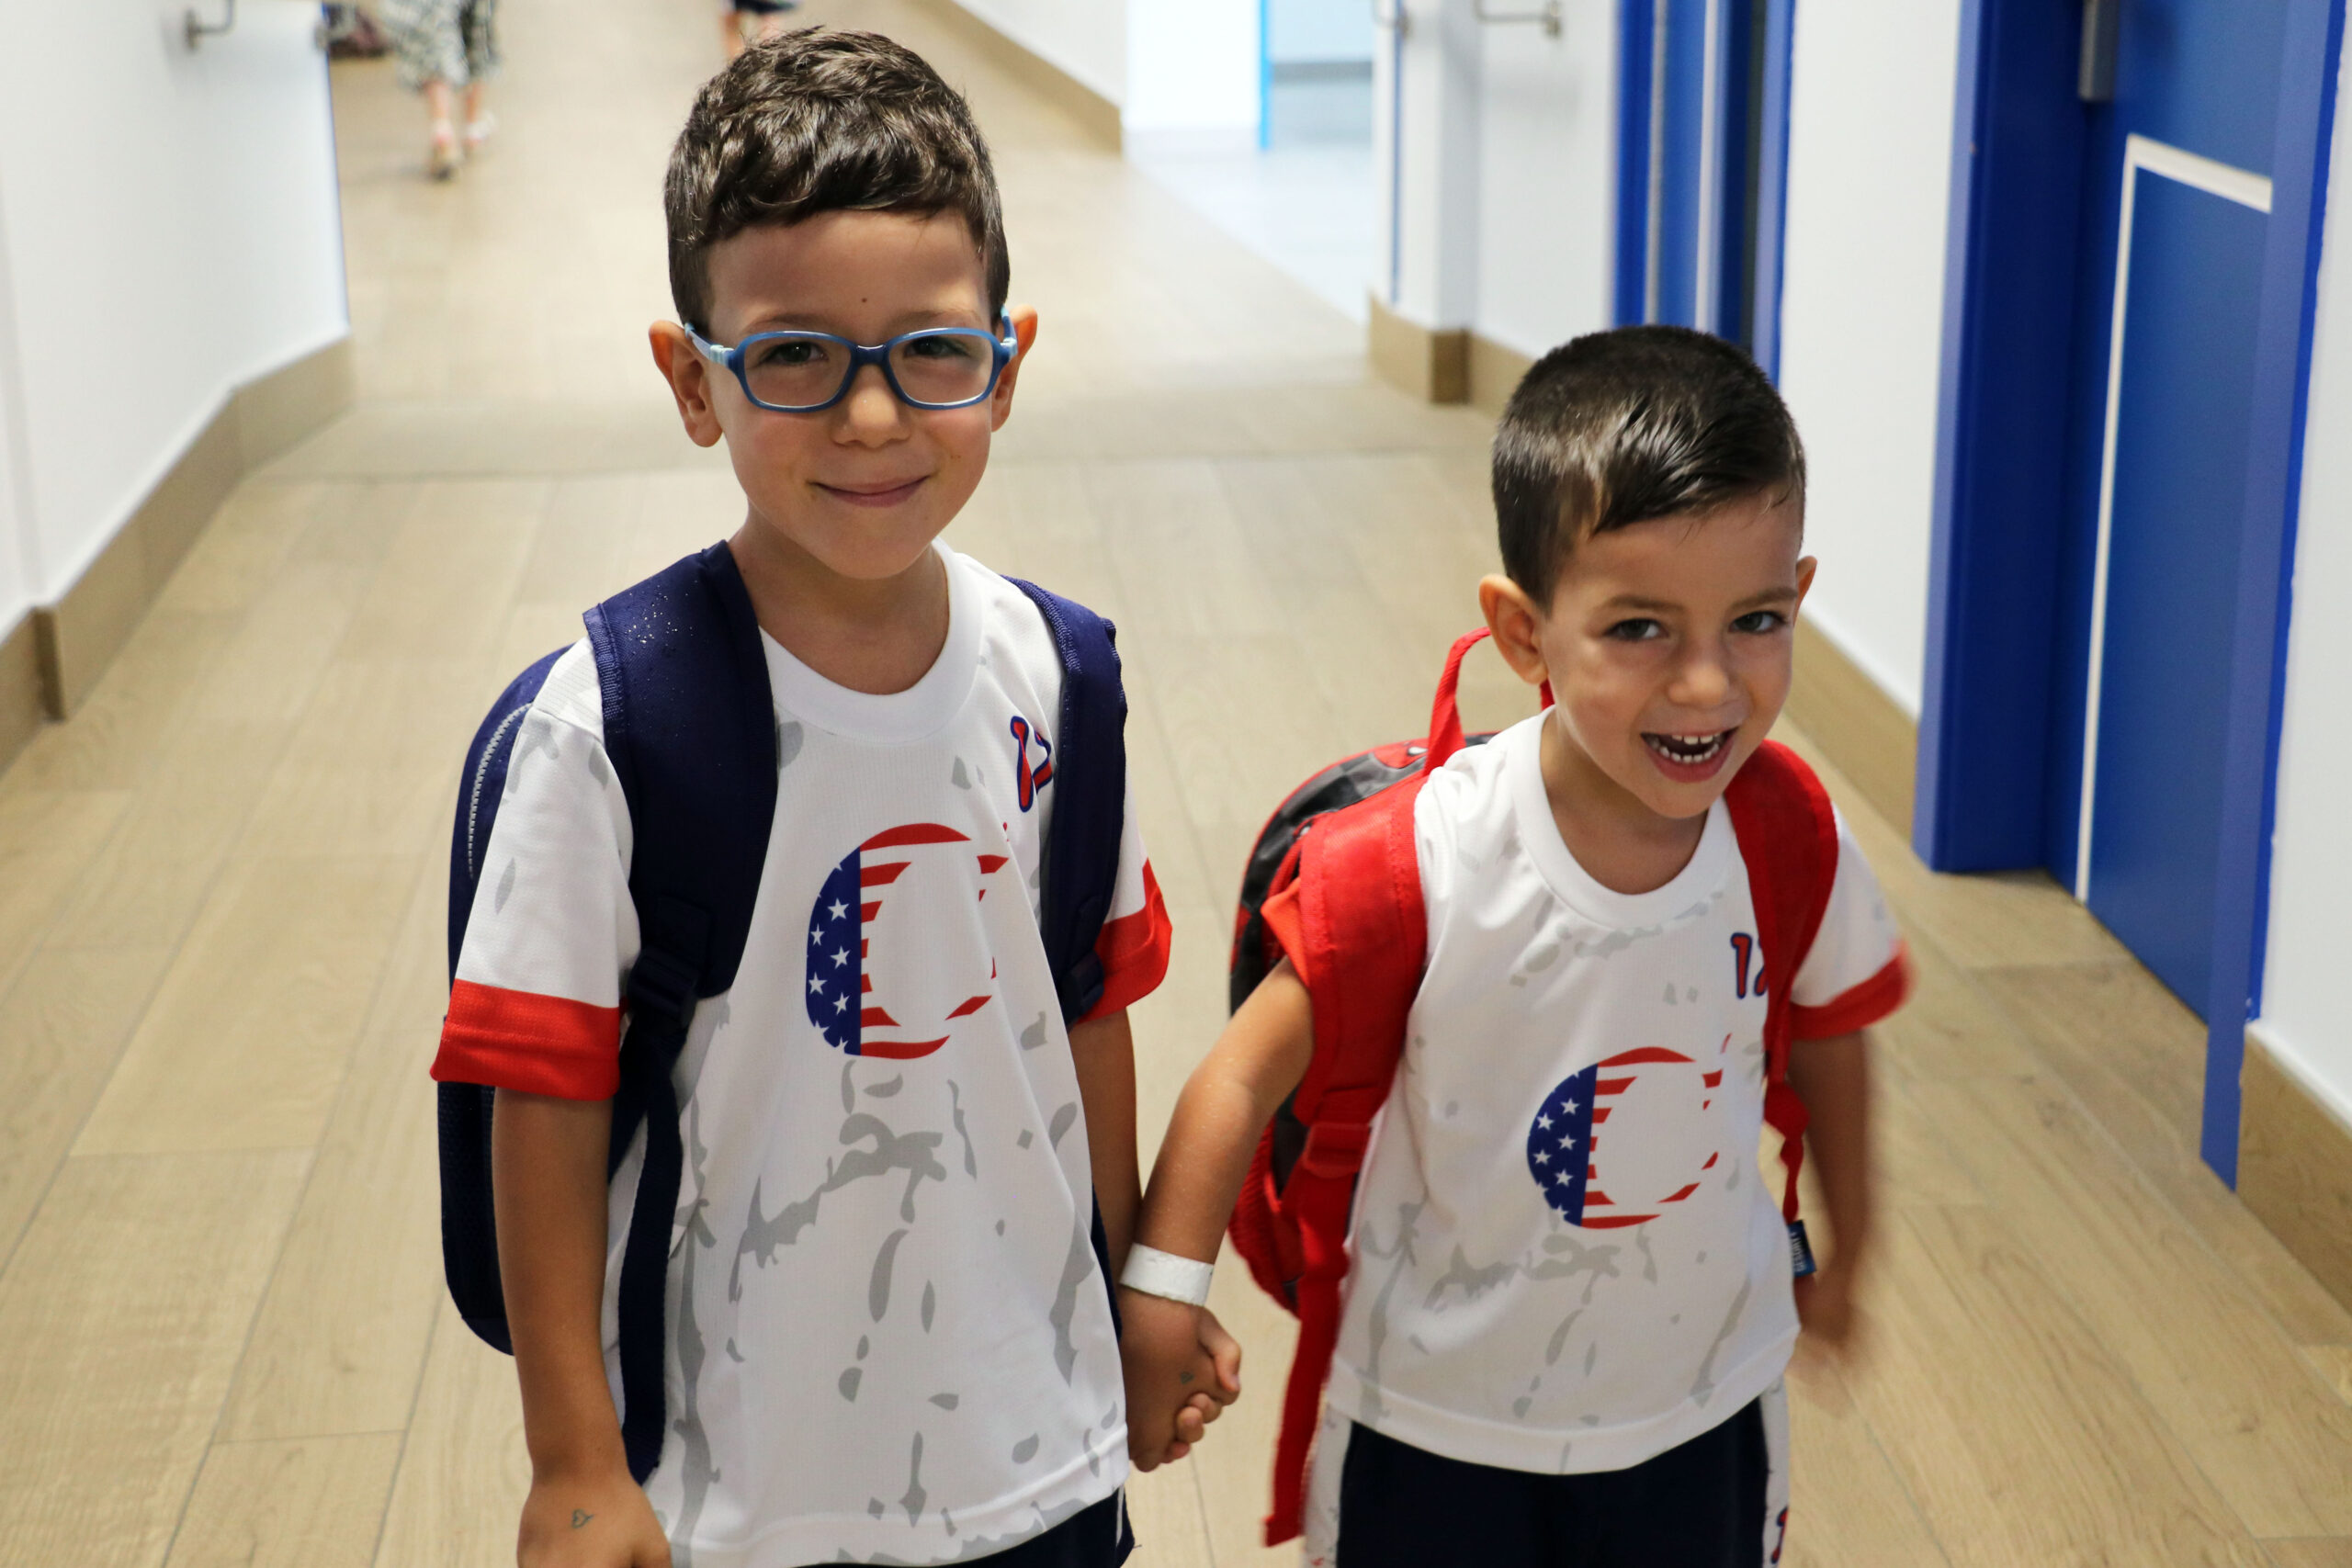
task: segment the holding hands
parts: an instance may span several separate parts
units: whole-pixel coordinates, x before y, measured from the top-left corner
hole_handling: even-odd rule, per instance
[[[1131,1461],[1139,1472],[1184,1457],[1204,1437],[1205,1429],[1239,1394],[1241,1349],[1207,1308],[1123,1287],[1120,1292],[1123,1359]]]

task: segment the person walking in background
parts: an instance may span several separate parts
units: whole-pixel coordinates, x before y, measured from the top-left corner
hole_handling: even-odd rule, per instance
[[[782,35],[786,13],[797,8],[797,0],[720,0],[720,18],[722,40],[727,60],[731,61],[741,55],[752,41],[765,41]]]
[[[464,101],[463,149],[467,156],[476,152],[496,125],[483,103],[483,85],[499,68],[495,29],[496,0],[381,0],[380,18],[392,41],[401,85],[423,93],[428,108],[430,142],[427,169],[433,179],[447,180],[457,173],[460,161],[458,131],[452,114],[455,95],[462,91]]]

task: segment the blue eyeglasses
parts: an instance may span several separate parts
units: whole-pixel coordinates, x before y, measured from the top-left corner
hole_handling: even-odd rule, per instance
[[[757,333],[730,347],[712,344],[691,326],[684,328],[692,344],[707,361],[732,372],[748,399],[761,409],[781,412],[815,412],[831,408],[845,398],[862,367],[877,365],[895,396],[918,409],[941,410],[967,407],[987,400],[1019,346],[1008,318],[1001,318],[1001,336],[969,328],[923,329],[868,346],[829,333],[795,331]]]

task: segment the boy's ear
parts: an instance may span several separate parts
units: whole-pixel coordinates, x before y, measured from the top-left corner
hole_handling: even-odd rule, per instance
[[[1532,598],[1511,578],[1492,573],[1482,579],[1478,586],[1479,603],[1497,648],[1514,672],[1530,684],[1541,685],[1549,678],[1540,640],[1543,618]]]
[[[1039,319],[1035,307],[1012,306],[1006,311],[1018,344],[1016,355],[1005,367],[990,399],[991,430],[1001,429],[1010,414],[1019,372],[1036,339]]]
[[[1814,582],[1818,563],[1816,558],[1804,557],[1797,562],[1797,604],[1800,610]]]
[[[649,328],[649,342],[654,362],[672,391],[687,434],[698,446],[712,447],[723,434],[713,403],[709,364],[695,351],[679,324],[659,320]]]

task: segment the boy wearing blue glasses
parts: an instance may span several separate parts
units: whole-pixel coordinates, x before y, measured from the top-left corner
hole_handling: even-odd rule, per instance
[[[494,1086],[499,1255],[534,1473],[518,1545],[524,1564],[742,1567],[987,1559],[1014,1568],[1110,1568],[1130,1549],[1120,1491],[1128,1467],[1122,1378],[1110,1291],[1138,1201],[1128,1008],[1163,976],[1170,930],[1129,808],[1100,931],[1100,999],[1068,1024],[1038,928],[1064,669],[1052,631],[1019,587],[937,542],[978,484],[1038,319],[1005,302],[1009,268],[993,175],[968,107],[919,58],[878,36],[806,30],[751,50],[702,90],[672,157],[665,197],[677,322],[653,326],[650,348],[696,444],[726,443],[747,507],[728,545],[759,622],[777,728],[775,820],[733,987],[700,1004],[673,1076],[685,1155],[666,1285],[666,1431],[650,1477],[634,1483],[617,1416],[616,1280],[632,1166],[605,1180],[622,998],[639,937],[628,884],[633,826],[604,743],[595,665],[584,644],[554,664],[521,729],[459,958],[436,1077]],[[1179,1425],[1194,1440],[1229,1392],[1199,1394]]]

